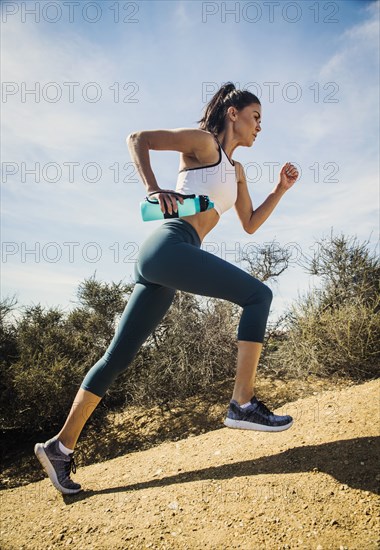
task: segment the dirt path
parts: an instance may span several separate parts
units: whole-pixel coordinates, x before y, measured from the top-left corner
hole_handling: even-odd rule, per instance
[[[380,381],[371,382],[337,391],[327,391],[294,402],[276,411],[294,416],[295,424],[287,431],[273,434],[235,430],[224,428],[176,442],[166,442],[156,447],[79,469],[73,478],[81,483],[85,490],[74,497],[64,497],[46,480],[1,492],[1,549],[43,550],[70,547],[74,549],[226,549],[262,550],[304,548],[318,550],[334,549],[366,550],[379,548],[379,438],[380,412],[379,405]]]

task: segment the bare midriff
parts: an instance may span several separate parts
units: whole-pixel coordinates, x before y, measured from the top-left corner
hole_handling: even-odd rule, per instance
[[[219,215],[214,207],[212,209],[192,215],[188,216],[180,217],[184,220],[191,224],[197,232],[201,242],[202,242],[205,236],[215,227],[219,220]]]

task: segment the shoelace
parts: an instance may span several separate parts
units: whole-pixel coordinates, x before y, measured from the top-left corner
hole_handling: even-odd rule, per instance
[[[263,402],[258,400],[257,403],[257,409],[258,411],[263,413],[268,416],[273,414]]]
[[[70,455],[70,461],[66,461],[65,468],[65,472],[69,478],[71,470],[75,475],[76,471],[76,465],[73,454],[71,457]]]

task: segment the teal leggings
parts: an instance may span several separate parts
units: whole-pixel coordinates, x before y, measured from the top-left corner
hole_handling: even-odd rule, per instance
[[[129,365],[143,343],[159,324],[172,303],[176,290],[223,299],[236,303],[243,308],[237,334],[238,340],[263,343],[272,297],[270,288],[243,270],[224,260],[201,249],[201,243],[198,235],[192,225],[179,217],[165,222],[142,243],[135,267],[135,285],[118,325],[114,336],[104,355],[88,372],[80,387],[102,397],[113,382]]]

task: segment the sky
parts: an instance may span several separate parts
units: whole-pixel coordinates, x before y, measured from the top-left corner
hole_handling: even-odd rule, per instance
[[[68,313],[75,305],[78,285],[92,275],[102,282],[133,282],[133,267],[142,241],[164,221],[142,222],[139,205],[147,193],[127,151],[126,138],[133,131],[164,128],[196,128],[206,103],[223,83],[229,81],[258,95],[262,104],[262,130],[252,148],[237,147],[232,157],[243,164],[254,209],[261,204],[276,185],[281,166],[289,160],[300,169],[300,179],[284,196],[268,220],[252,235],[245,233],[233,208],[224,214],[201,247],[245,269],[239,254],[273,242],[291,251],[291,265],[272,288],[274,292],[270,319],[275,319],[299,296],[320,282],[304,273],[296,261],[302,255],[312,255],[316,241],[332,233],[356,237],[376,252],[379,232],[379,1],[204,2],[193,1],[2,2],[1,24],[1,298],[15,296],[20,306],[59,307]],[[180,154],[173,151],[150,151],[150,161],[160,187],[175,189]]]

